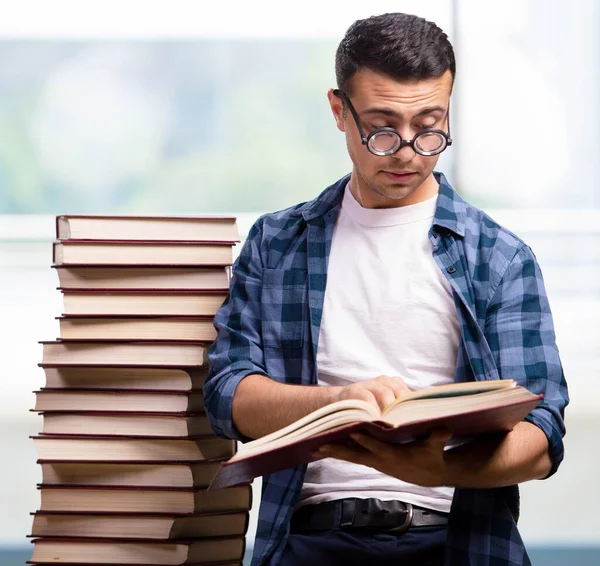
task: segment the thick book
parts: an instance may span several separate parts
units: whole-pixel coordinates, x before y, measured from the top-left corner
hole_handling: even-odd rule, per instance
[[[148,437],[192,438],[209,436],[213,434],[208,418],[205,414],[196,415],[166,414],[159,414],[95,412],[45,412],[43,416],[43,423],[42,434],[69,435]]]
[[[99,267],[68,267],[54,266],[59,280],[59,289],[102,290],[177,290],[200,291],[214,291],[227,292],[229,288],[229,267],[223,267],[141,267],[115,266]]]
[[[185,541],[163,541],[127,542],[121,541],[117,544],[107,541],[88,539],[62,539],[42,538],[33,540],[34,546],[33,555],[28,563],[37,564],[64,564],[81,565],[85,564],[155,566],[176,566],[206,564],[213,562],[239,560],[244,554],[245,542],[243,537],[230,538],[204,539]]]
[[[148,242],[120,242],[112,241],[108,242],[67,240],[53,243],[53,264],[67,266],[77,265],[100,266],[120,265],[129,266],[135,265],[146,266],[156,265],[173,266],[230,266],[233,262],[233,244],[228,244],[207,242],[203,243],[193,242],[162,243]]]
[[[63,295],[63,315],[77,315],[87,317],[95,315],[128,316],[198,316],[213,317],[226,298],[226,294],[203,292],[199,293],[179,292],[157,292],[153,291],[115,292],[64,290]]]
[[[455,444],[469,438],[487,433],[509,431],[538,405],[543,396],[533,394],[512,380],[496,380],[492,381],[460,383],[431,387],[411,392],[400,397],[382,411],[362,400],[343,400],[328,405],[271,434],[250,442],[225,464],[211,483],[211,488],[220,488],[249,481],[253,478],[318,459],[313,452],[324,444],[347,441],[350,433],[363,432],[389,443],[402,443],[421,438],[439,428],[447,429],[453,434]]]
[[[202,392],[150,391],[94,390],[60,389],[55,390],[46,389],[35,392],[36,402],[33,410],[37,412],[61,412],[70,411],[107,412],[181,413],[190,412],[204,412],[204,398]]]
[[[111,367],[89,366],[55,366],[44,364],[39,364],[43,369],[45,376],[45,387],[52,389],[107,389],[138,390],[177,391],[196,391],[201,390],[208,373],[208,366],[192,369],[149,367]]]
[[[161,367],[198,367],[205,364],[206,344],[191,342],[132,342],[47,341],[40,342],[43,346],[42,364],[56,366],[143,366],[156,368]]]
[[[33,437],[39,460],[52,460],[73,461],[82,460],[112,462],[186,462],[211,460],[229,458],[235,454],[235,441],[211,437],[191,440],[187,439],[158,437],[154,438],[128,438],[52,435],[38,435]]]
[[[98,486],[188,488],[208,486],[214,478],[220,467],[220,461],[152,463],[137,463],[82,461],[63,461],[37,460],[41,467],[42,483],[46,485],[67,486]]]
[[[162,317],[145,317],[97,316],[89,317],[82,316],[58,317],[60,332],[59,340],[91,340],[108,341],[125,340],[129,341],[162,340],[189,341],[203,341],[212,342],[216,337],[216,331],[213,322],[213,316],[198,317],[192,316]]]
[[[181,216],[138,216],[68,215],[61,215],[56,218],[56,235],[59,240],[114,240],[137,241],[141,240],[154,241],[195,241],[236,242],[240,240],[235,217]]]
[[[71,486],[67,487],[39,485],[41,501],[40,510],[48,512],[145,513],[192,514],[197,513],[218,513],[250,510],[252,497],[252,488],[248,485],[219,490],[193,489],[167,489],[151,488],[87,487]]]
[[[34,515],[32,530],[32,537],[89,537],[118,539],[146,539],[169,540],[198,538],[242,536],[246,533],[249,516],[247,512],[238,512],[182,515],[91,513],[54,513],[38,511]]]

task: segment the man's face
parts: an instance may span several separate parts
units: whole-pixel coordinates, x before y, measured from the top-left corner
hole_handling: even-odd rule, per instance
[[[449,71],[438,78],[407,82],[400,82],[367,69],[360,69],[351,80],[351,89],[347,94],[358,115],[364,132],[367,136],[376,128],[386,126],[395,128],[404,140],[411,140],[423,128],[436,128],[448,132],[447,114],[453,79]],[[351,183],[351,187],[363,206],[373,208],[382,208],[402,206],[426,200],[436,194],[438,188],[432,173],[440,155],[426,157],[418,154],[410,147],[404,147],[391,156],[374,156],[362,142],[357,126],[350,111],[344,111],[342,100],[330,91],[328,95],[338,129],[345,132],[349,154],[354,166]]]

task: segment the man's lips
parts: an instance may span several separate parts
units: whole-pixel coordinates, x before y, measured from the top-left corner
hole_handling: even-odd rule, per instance
[[[417,174],[413,171],[401,171],[389,170],[385,170],[382,172],[390,177],[400,179],[406,179],[410,177],[411,176]]]

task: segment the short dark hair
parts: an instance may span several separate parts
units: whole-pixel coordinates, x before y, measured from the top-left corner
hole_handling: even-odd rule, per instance
[[[359,69],[366,68],[386,75],[397,80],[420,80],[439,77],[449,70],[454,81],[456,70],[454,50],[445,32],[434,23],[418,16],[401,13],[388,13],[356,21],[350,26],[336,51],[335,66],[337,85],[342,91],[348,92],[351,79]]]

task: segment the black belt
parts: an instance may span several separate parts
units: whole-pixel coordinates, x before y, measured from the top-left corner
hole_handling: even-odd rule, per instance
[[[349,498],[312,505],[302,506],[292,515],[290,529],[294,532],[359,528],[398,533],[404,532],[411,527],[435,526],[448,525],[448,514],[423,508],[399,501],[382,501],[378,499],[367,499]]]

